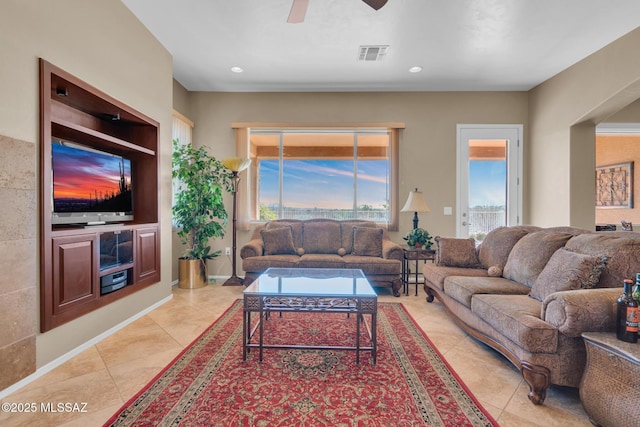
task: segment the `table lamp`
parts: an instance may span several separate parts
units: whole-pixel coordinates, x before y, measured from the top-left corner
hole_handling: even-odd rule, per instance
[[[410,191],[408,198],[405,204],[401,210],[403,212],[414,212],[413,223],[413,227],[414,229],[418,228],[418,212],[430,212],[430,208],[426,204],[423,193],[416,188],[414,189],[416,190]]]

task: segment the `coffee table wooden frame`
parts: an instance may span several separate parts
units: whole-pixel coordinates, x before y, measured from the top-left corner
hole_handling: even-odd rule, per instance
[[[377,359],[377,296],[369,294],[365,295],[324,294],[320,295],[312,294],[305,294],[304,286],[300,286],[294,292],[264,293],[258,292],[244,293],[243,324],[243,362],[252,348],[258,348],[260,363],[263,359],[263,349],[270,348],[318,349],[323,350],[331,349],[344,350],[351,350],[356,352],[356,364],[360,364],[360,353],[364,351],[370,351],[372,355],[372,362],[375,366]],[[264,337],[264,323],[269,320],[271,312],[336,313],[346,313],[348,317],[353,312],[356,316],[355,346],[317,346],[293,344],[266,344]],[[371,346],[362,346],[361,333],[362,325],[364,325],[371,341]],[[259,321],[252,327],[251,323],[252,313],[257,313]],[[258,333],[257,342],[251,342],[256,332]],[[300,274],[304,275],[305,269],[301,269]],[[269,269],[263,274],[270,274]],[[296,269],[285,269],[289,272]],[[330,277],[322,280],[331,280]],[[371,320],[368,322],[365,315]]]

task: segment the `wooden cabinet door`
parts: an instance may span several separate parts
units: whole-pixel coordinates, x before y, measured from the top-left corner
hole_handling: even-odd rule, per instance
[[[134,268],[135,280],[136,283],[154,283],[160,281],[160,259],[159,238],[158,227],[145,227],[136,229],[135,234],[136,244],[135,246],[136,254],[134,258],[135,262]]]
[[[99,285],[97,256],[98,252],[98,239],[97,234],[86,234],[74,236],[58,237],[52,239],[53,264],[53,285],[52,289],[53,315],[57,315],[76,308],[88,302],[99,298]]]

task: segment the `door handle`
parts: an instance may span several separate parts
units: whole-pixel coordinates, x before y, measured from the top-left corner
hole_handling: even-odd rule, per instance
[[[462,223],[463,226],[469,226],[472,224],[470,223],[466,223],[468,222],[464,221]]]

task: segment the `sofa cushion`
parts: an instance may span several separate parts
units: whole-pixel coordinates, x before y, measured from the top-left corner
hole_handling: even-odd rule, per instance
[[[592,255],[606,255],[608,258],[607,265],[603,270],[597,287],[604,288],[621,287],[625,278],[634,278],[636,273],[640,271],[640,244],[637,236],[632,236],[626,237],[625,233],[633,233],[631,232],[607,232],[599,233],[595,233],[582,234],[571,238],[567,243],[566,247],[571,250],[577,252]]]
[[[485,294],[472,296],[471,311],[490,325],[511,341],[526,350],[533,353],[544,353],[553,354],[558,350],[558,330],[544,321],[540,317],[541,303],[536,300],[525,295],[498,295]]]
[[[401,274],[402,266],[401,261],[390,259],[374,258],[365,256],[347,255],[342,258],[344,262],[344,267],[350,269],[361,269],[365,275],[397,275]]]
[[[353,255],[359,256],[382,257],[382,243],[384,230],[381,228],[355,227],[353,229]]]
[[[344,268],[345,264],[342,257],[336,254],[313,254],[305,253],[301,258],[297,266],[299,268]]]
[[[562,233],[566,233],[570,234],[574,236],[580,235],[586,233],[593,233],[593,231],[588,230],[581,228],[570,226],[557,226],[553,227],[549,227],[544,229],[544,231],[551,232]]]
[[[583,288],[588,289],[595,287],[597,284],[602,271],[606,263],[606,256],[594,256],[577,253],[561,248],[554,253],[544,268],[535,281],[531,289],[530,296],[542,302],[549,295],[554,292],[572,290]]]
[[[353,231],[354,227],[361,227],[376,228],[378,227],[375,222],[359,220],[346,220],[344,221],[340,221],[341,233],[341,247],[345,249],[346,254],[352,253],[353,248]]]
[[[291,226],[281,227],[261,230],[261,234],[264,244],[264,255],[291,255],[297,253],[293,241]]]
[[[340,224],[336,221],[330,220],[312,220],[304,222],[303,237],[303,247],[305,251],[305,255],[310,254],[337,254],[341,246]]]
[[[519,283],[506,279],[498,277],[477,277],[449,276],[444,281],[444,290],[445,294],[468,307],[471,306],[472,297],[477,294],[505,294],[526,295],[531,289]]]
[[[542,230],[528,234],[520,239],[514,246],[510,253],[503,271],[503,277],[516,281],[529,287],[531,287],[540,273],[556,250],[564,246],[571,236],[571,234],[550,232]]]
[[[425,263],[422,269],[423,275],[425,279],[425,282],[442,291],[443,290],[444,282],[447,277],[454,276],[485,277],[487,277],[487,270],[479,268],[449,267],[438,266],[435,264],[429,263]]]
[[[461,239],[463,238],[446,238],[438,236],[435,239],[437,247],[436,258],[436,264],[439,266],[460,267],[475,268],[480,266],[477,257],[475,242],[474,238]]]
[[[291,268],[296,268],[301,258],[297,255],[272,255],[266,256],[249,257],[242,260],[242,269],[246,272],[262,272],[270,267]]]
[[[540,230],[540,227],[528,226],[517,226],[509,227],[499,227],[489,232],[483,240],[478,249],[478,259],[482,266],[487,269],[492,266],[496,266],[502,270],[506,264],[509,254],[516,243],[527,234],[531,232]]]
[[[269,229],[285,227],[289,227],[291,228],[294,245],[295,248],[299,248],[303,247],[303,222],[299,220],[275,220],[265,224],[265,229]]]

